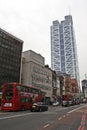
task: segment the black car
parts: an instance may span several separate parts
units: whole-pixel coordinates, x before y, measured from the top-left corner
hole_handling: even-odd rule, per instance
[[[33,104],[30,109],[31,112],[36,112],[41,111],[39,112],[43,111],[47,111],[48,109],[48,105],[47,105],[42,102],[36,102],[38,103],[33,103]]]

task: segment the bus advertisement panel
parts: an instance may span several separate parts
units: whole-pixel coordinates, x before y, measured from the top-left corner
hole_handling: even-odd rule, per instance
[[[6,83],[2,85],[2,99],[1,110],[11,111],[24,110],[29,110],[31,106],[33,103],[34,102],[38,102],[43,98],[43,94],[40,89],[36,88],[37,87],[32,87],[24,85],[17,83]]]

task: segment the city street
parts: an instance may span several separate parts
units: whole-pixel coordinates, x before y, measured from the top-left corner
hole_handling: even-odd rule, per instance
[[[14,112],[0,112],[0,130],[87,130],[87,124],[86,126],[87,118],[87,104],[80,104],[82,105],[78,105],[67,107],[60,107],[62,106],[54,107],[49,107],[49,110],[44,112],[32,112],[28,111]]]

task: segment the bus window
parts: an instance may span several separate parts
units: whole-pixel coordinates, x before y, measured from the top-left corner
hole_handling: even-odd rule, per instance
[[[29,92],[32,93],[32,88],[29,88]]]
[[[9,85],[5,87],[5,90],[9,90],[8,91],[13,89],[13,86]]]
[[[23,86],[21,86],[21,91],[25,91],[25,87]]]
[[[32,98],[30,98],[30,102],[33,102]]]
[[[30,91],[32,92],[30,93],[35,93],[35,89],[33,88],[32,87]]]
[[[25,92],[29,92],[29,88],[25,87]]]
[[[17,90],[21,91],[19,90],[21,90],[21,86],[17,86]]]
[[[32,98],[20,98],[20,102],[23,103],[25,103],[32,102]]]
[[[26,98],[21,98],[20,101],[21,103],[25,103],[26,102]]]

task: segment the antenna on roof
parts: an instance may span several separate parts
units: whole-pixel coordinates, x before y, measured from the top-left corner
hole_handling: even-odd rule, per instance
[[[71,15],[71,10],[69,5],[68,10],[69,15]]]
[[[87,79],[87,74],[85,72],[85,79]]]

